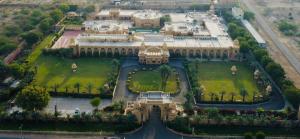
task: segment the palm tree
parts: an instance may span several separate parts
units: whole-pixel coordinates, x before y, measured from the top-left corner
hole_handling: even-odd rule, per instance
[[[58,85],[59,84],[54,84],[53,86],[53,90],[56,94],[57,93]]]
[[[224,90],[222,91],[221,92],[221,100],[223,103],[224,96],[226,93]]]
[[[68,93],[69,87],[67,84],[65,87],[65,93]]]
[[[78,82],[74,84],[74,88],[78,89],[77,90],[77,94],[78,93],[80,92],[80,88],[81,84]]]
[[[120,66],[119,68],[120,64],[119,60],[115,59],[114,58],[112,62],[115,70],[116,68],[118,72],[119,70]]]
[[[248,94],[248,91],[247,93],[246,88],[245,90],[244,88],[240,90],[240,94],[243,98],[243,102],[245,102],[245,98]]]
[[[211,101],[212,102],[214,98],[215,94],[213,93],[208,94],[210,95]]]
[[[234,92],[229,93],[231,94],[231,100],[233,103],[234,100],[235,95],[236,97],[236,93]]]
[[[171,74],[171,68],[167,65],[162,65],[161,67],[160,65],[159,71],[160,69],[161,81],[161,87],[163,91],[165,91],[166,85],[168,79]]]
[[[89,94],[91,94],[93,86],[93,84],[92,83],[88,83],[86,87],[87,90]]]

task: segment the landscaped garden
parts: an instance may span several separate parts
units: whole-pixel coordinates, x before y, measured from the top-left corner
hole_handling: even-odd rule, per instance
[[[99,88],[102,87],[107,83],[109,75],[113,70],[112,60],[107,59],[103,59],[99,60],[99,58],[85,58],[73,59],[63,58],[52,56],[40,56],[37,60],[35,64],[37,65],[37,73],[35,77],[35,84],[48,88],[52,88],[58,92],[64,92],[67,90],[74,93],[80,92],[80,93],[84,92],[89,93],[99,93]],[[73,72],[71,67],[74,62],[78,68]]]
[[[241,62],[191,62],[188,66],[192,69],[197,69],[194,71],[197,78],[197,83],[198,87],[201,91],[201,96],[201,101],[221,101],[227,102],[231,101],[240,102],[252,102],[254,97],[255,98],[261,97],[261,92],[254,78],[254,72],[250,67],[250,66],[245,63]],[[236,72],[234,75],[232,72],[232,67],[235,67]]]
[[[167,79],[166,83],[165,88],[163,86],[162,81],[163,83],[162,78],[160,68],[143,68],[141,69],[135,69],[134,71],[130,72],[129,71],[128,82],[128,89],[136,93],[150,91],[163,91],[172,94],[177,93],[179,90],[179,80],[178,73],[175,69],[171,69],[170,72],[169,76]]]

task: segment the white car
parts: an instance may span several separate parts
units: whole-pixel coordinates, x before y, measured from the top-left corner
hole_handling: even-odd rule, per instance
[[[80,115],[80,109],[78,108],[76,108],[74,114],[76,115]]]

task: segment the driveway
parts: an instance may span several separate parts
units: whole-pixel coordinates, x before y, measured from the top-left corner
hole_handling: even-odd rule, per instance
[[[128,90],[126,85],[126,81],[128,78],[128,74],[129,72],[142,67],[142,65],[139,65],[136,59],[126,59],[122,64],[120,73],[116,89],[113,99],[113,101],[118,101],[122,100],[127,101],[135,101],[138,95],[133,93]],[[182,62],[179,60],[173,60],[170,62],[170,66],[174,67],[177,71],[179,74],[180,81],[180,86],[181,90],[180,93],[174,96],[173,100],[179,103],[184,103],[185,101],[185,95],[188,91],[189,89],[186,75],[182,65]]]
[[[162,121],[160,119],[160,110],[157,108],[153,108],[153,109],[150,114],[150,118],[148,122],[143,125],[142,129],[141,129],[136,132],[129,134],[123,135],[119,135],[123,138],[130,139],[195,139],[190,137],[185,137],[175,134],[167,129],[166,128]]]

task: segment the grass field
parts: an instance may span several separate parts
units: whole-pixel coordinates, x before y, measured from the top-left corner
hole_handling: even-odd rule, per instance
[[[35,78],[36,84],[43,86],[52,87],[56,84],[59,86],[58,91],[64,92],[67,85],[70,91],[75,91],[74,84],[80,83],[80,92],[88,92],[87,85],[91,83],[93,87],[92,90],[93,93],[98,93],[98,88],[103,86],[107,80],[107,76],[112,70],[112,65],[111,60],[107,59],[108,60],[96,58],[83,58],[83,57],[76,59],[63,59],[58,57],[52,56],[40,56],[36,62],[37,67],[38,65],[38,70],[37,74]],[[73,74],[71,67],[72,63],[76,63],[78,67],[77,71]]]
[[[133,74],[131,79],[128,80],[131,80],[128,87],[134,92],[156,91],[163,91],[161,88],[161,79],[160,72],[157,70],[152,70],[154,71],[148,70],[144,71],[138,71],[134,74]],[[176,77],[177,79],[178,75],[176,75],[176,72],[174,72],[173,71],[167,82],[166,90],[164,92],[172,93],[176,93],[177,89]]]
[[[54,37],[54,35],[48,35],[42,42],[37,45],[32,53],[28,56],[27,60],[29,64],[33,67],[37,66],[37,73],[34,78],[34,84],[45,87],[50,88],[57,84],[59,92],[65,92],[65,87],[69,87],[68,92],[77,92],[74,87],[75,83],[80,83],[80,92],[88,92],[87,88],[88,84],[92,84],[92,93],[99,93],[98,88],[103,86],[107,80],[107,75],[111,73],[113,69],[112,68],[112,59],[104,59],[83,57],[77,58],[79,59],[62,58],[58,56],[48,56],[42,55],[42,49],[50,45],[51,41]],[[77,72],[73,73],[71,67],[72,63],[76,63],[78,67]]]
[[[246,102],[251,102],[253,97],[253,93],[255,92],[259,92],[259,91],[255,82],[253,78],[253,72],[245,63],[237,62],[227,62],[229,63],[221,62],[204,62],[206,63],[201,63],[199,64],[198,73],[199,84],[203,86],[204,88],[204,100],[208,100],[207,101],[211,100],[210,94],[213,93],[217,95],[220,99],[221,95],[220,92],[224,90],[226,92],[224,96],[224,101],[231,101],[231,94],[233,91],[236,95],[235,96],[235,100],[242,100],[242,96],[240,94],[240,90],[244,88],[248,93],[246,97]],[[232,75],[230,70],[233,65],[236,65],[238,70],[236,75]]]

